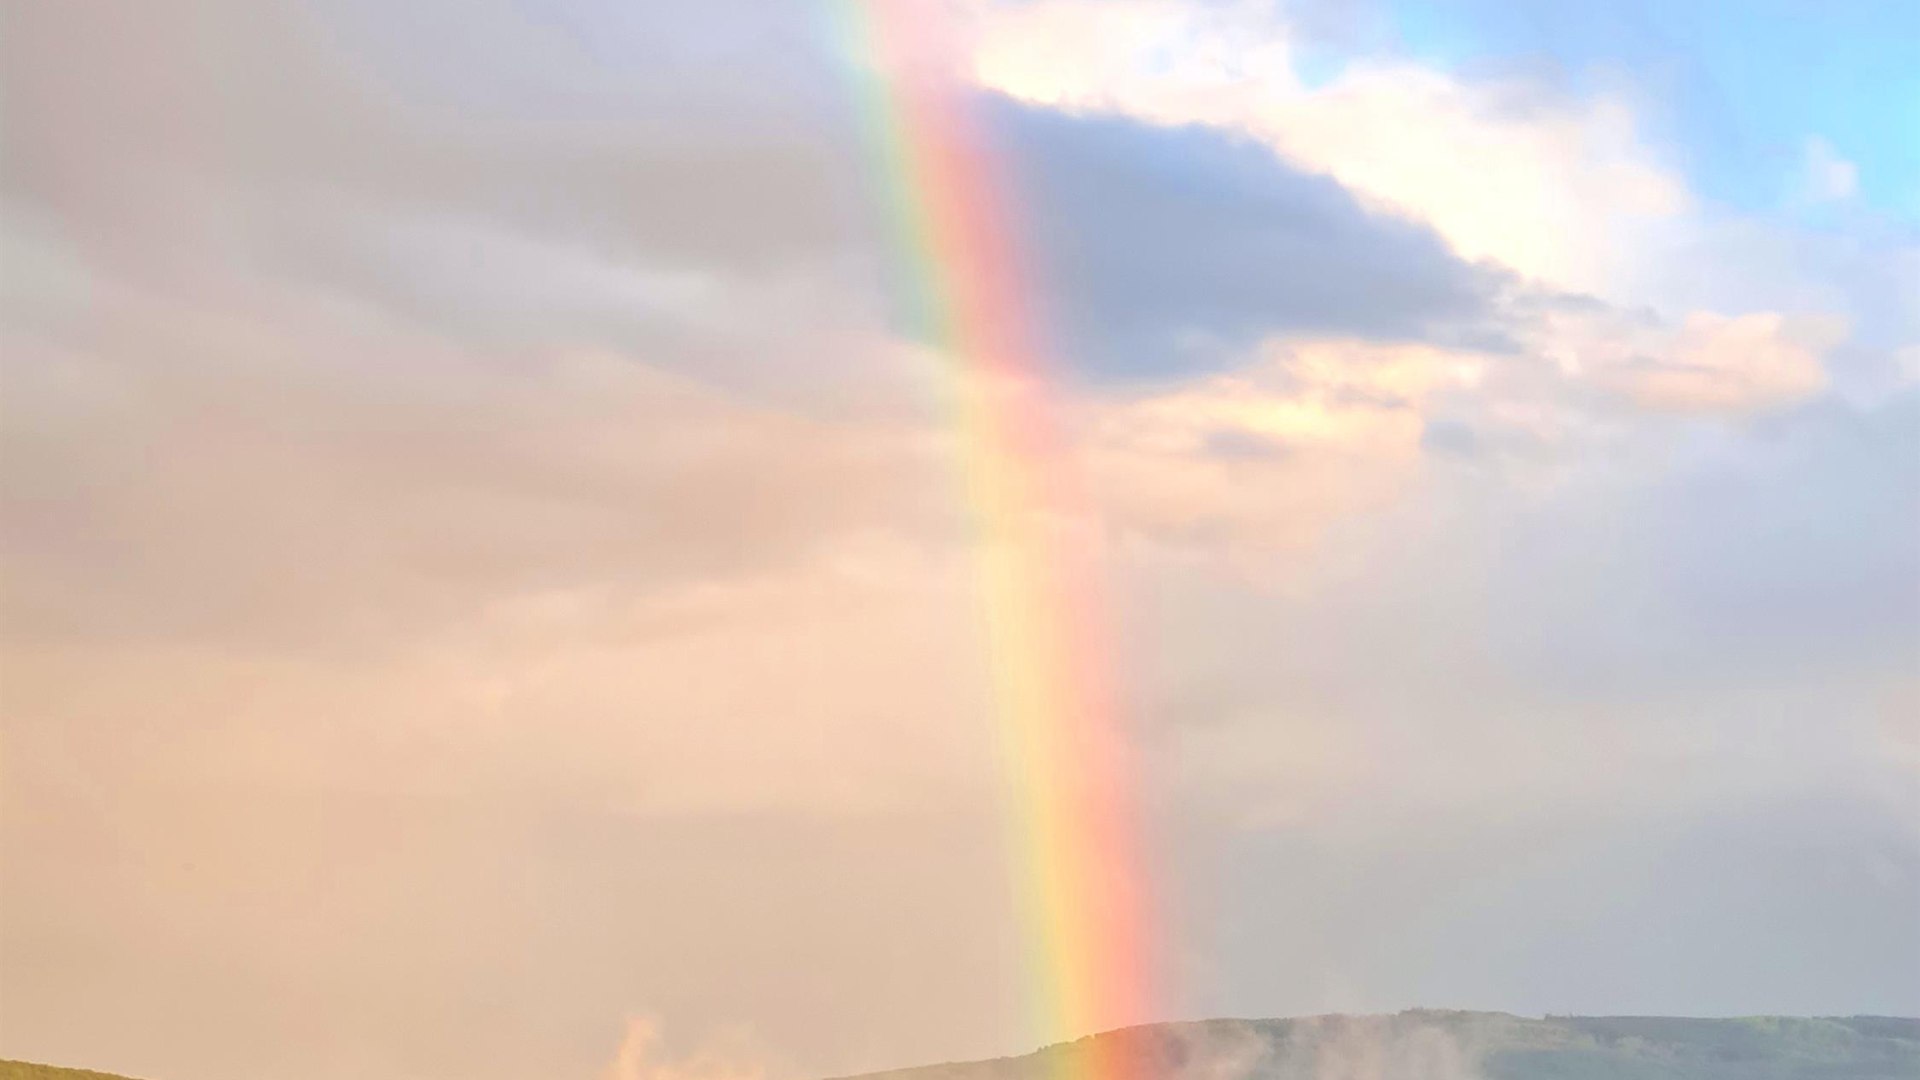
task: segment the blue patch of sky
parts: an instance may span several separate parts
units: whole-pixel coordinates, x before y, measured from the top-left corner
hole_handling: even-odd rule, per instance
[[[1578,91],[1616,85],[1623,74],[1634,84],[1648,134],[1704,197],[1746,211],[1786,211],[1805,198],[1807,140],[1818,136],[1858,167],[1858,199],[1881,213],[1920,221],[1920,0],[1426,0],[1385,0],[1401,47],[1417,58],[1452,70],[1538,69],[1547,64]]]
[[[1315,89],[1333,81],[1346,69],[1347,57],[1339,50],[1323,47],[1303,47],[1296,49],[1293,59],[1293,74],[1306,88]]]

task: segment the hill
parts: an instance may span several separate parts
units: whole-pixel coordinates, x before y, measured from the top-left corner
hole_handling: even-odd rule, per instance
[[[124,1077],[93,1071],[14,1061],[0,1060],[0,1080],[128,1080]]]
[[[1416,1010],[1389,1016],[1329,1016],[1267,1020],[1217,1020],[1153,1025],[1113,1032],[1011,1058],[910,1068],[844,1078],[848,1080],[1066,1080],[1082,1075],[1074,1066],[1110,1049],[1135,1056],[1146,1066],[1140,1080],[1920,1080],[1920,1019],[1868,1017],[1699,1019],[1655,1017],[1554,1017],[1531,1019],[1498,1013]],[[0,1080],[126,1080],[110,1074],[0,1060]]]
[[[1125,1030],[1048,1048],[1022,1057],[898,1070],[848,1080],[1050,1080],[1076,1076],[1074,1059],[1091,1057],[1098,1042],[1113,1043],[1150,1065],[1144,1076],[1172,1080],[1920,1080],[1920,1020],[1872,1017],[1696,1019],[1644,1017],[1551,1017],[1536,1020],[1498,1013],[1417,1010],[1390,1016],[1327,1016],[1279,1020],[1219,1020],[1155,1025]]]

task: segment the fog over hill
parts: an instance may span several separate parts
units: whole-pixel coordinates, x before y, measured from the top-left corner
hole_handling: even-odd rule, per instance
[[[1143,1075],[1170,1080],[1788,1080],[1912,1080],[1920,1077],[1920,1020],[1876,1017],[1699,1019],[1655,1017],[1555,1017],[1532,1019],[1499,1013],[1415,1010],[1387,1016],[1330,1016],[1259,1020],[1227,1019],[1156,1025],[1114,1032],[1012,1058],[905,1069],[867,1075],[857,1080],[1041,1080],[1076,1075],[1071,1059],[1088,1055],[1096,1040],[1125,1040],[1154,1063]]]

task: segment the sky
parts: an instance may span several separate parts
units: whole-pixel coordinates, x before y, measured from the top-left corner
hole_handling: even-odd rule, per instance
[[[174,1080],[541,1077],[784,1080],[1023,1051],[1036,1044],[967,479],[947,360],[900,312],[911,269],[889,235],[890,180],[862,131],[860,56],[814,1],[74,0],[0,7],[0,1054]],[[1108,598],[1109,675],[1137,761],[1166,1019],[1458,1007],[1539,1013],[1920,1014],[1920,199],[1920,16],[1911,4],[1073,0],[911,0],[948,42],[923,75],[951,87],[991,149],[1046,342],[1064,453],[1089,494],[1073,532]]]

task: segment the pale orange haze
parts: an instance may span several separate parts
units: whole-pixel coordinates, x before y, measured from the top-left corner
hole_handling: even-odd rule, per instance
[[[950,358],[905,315],[912,291],[849,57],[824,4],[271,0],[6,3],[0,40],[0,1054],[166,1080],[787,1080],[1028,1051],[1040,1037],[979,562]],[[1779,195],[1742,200],[1715,186],[1657,70],[1629,56],[1602,80],[1564,62],[1451,64],[1409,44],[1387,4],[917,0],[956,27],[940,79],[976,120],[1009,184],[1068,464],[1088,496],[1053,523],[1111,604],[1102,622],[1139,799],[1167,1018],[1389,1011],[1418,1005],[1538,1013],[1917,1014],[1920,998],[1920,247],[1911,214],[1849,131],[1804,131],[1779,152]]]

